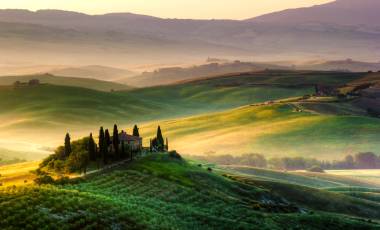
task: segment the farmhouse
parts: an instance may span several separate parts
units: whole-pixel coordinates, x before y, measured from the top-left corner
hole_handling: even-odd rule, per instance
[[[119,141],[124,143],[131,147],[131,150],[135,151],[143,149],[142,148],[142,138],[140,137],[135,136],[127,134],[125,131],[122,131],[119,135]]]
[[[340,93],[339,92],[336,87],[332,86],[320,85],[316,85],[315,88],[316,92],[316,96],[336,96]]]

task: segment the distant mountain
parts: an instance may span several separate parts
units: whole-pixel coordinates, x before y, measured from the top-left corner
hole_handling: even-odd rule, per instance
[[[343,71],[362,72],[372,71],[375,72],[380,71],[380,62],[376,63],[366,62],[357,61],[350,59],[345,59],[347,60],[325,61],[327,62],[314,63],[297,66],[297,69],[321,70],[330,71]]]
[[[1,49],[0,64],[39,65],[73,65],[138,66],[144,64],[189,64],[215,56],[222,59],[259,60],[283,61],[281,60],[342,59],[349,57],[362,60],[380,60],[380,19],[377,13],[380,9],[380,3],[376,0],[339,0],[334,2],[318,6],[288,10],[270,14],[243,21],[229,20],[200,20],[166,19],[128,13],[119,13],[100,15],[88,15],[80,13],[54,10],[43,10],[35,12],[23,10],[0,10],[0,45]]]
[[[123,79],[119,81],[128,85],[139,87],[143,87],[161,85],[165,85],[203,77],[207,77],[232,73],[236,73],[254,71],[262,70],[267,69],[287,69],[288,67],[279,66],[271,64],[261,63],[255,63],[235,61],[236,62],[228,62],[220,64],[218,63],[212,63],[196,66],[185,68],[178,67],[164,68],[159,69],[153,72],[145,72],[138,76]]]
[[[380,1],[376,0],[336,0],[336,1],[322,5],[318,5],[311,7],[292,9],[282,11],[268,14],[251,19],[249,21],[264,23],[287,24],[295,25],[296,24],[322,23],[342,25],[352,25],[356,26],[360,25],[366,27],[371,26],[376,27],[380,27],[380,16],[379,12],[380,6]]]

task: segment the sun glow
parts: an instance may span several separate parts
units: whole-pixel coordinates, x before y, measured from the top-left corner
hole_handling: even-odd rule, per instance
[[[214,18],[217,19],[244,19],[275,11],[291,8],[311,6],[317,4],[321,4],[333,1],[331,0],[268,0],[264,1],[258,0],[210,0],[206,1],[202,0],[149,0],[145,1],[137,0],[69,0],[62,1],[54,0],[5,0],[1,1],[0,8],[11,8],[35,10],[42,9],[55,9],[77,11],[92,14],[100,14],[112,12],[128,12],[156,16],[166,18],[183,18],[206,19]]]

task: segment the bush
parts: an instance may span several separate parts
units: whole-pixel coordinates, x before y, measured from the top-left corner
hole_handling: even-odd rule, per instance
[[[39,177],[34,180],[36,184],[40,185],[45,184],[53,184],[54,182],[54,180],[51,176],[47,175],[43,175]]]
[[[308,169],[306,170],[310,172],[321,173],[325,173],[325,171],[319,166],[314,166]]]
[[[173,158],[177,159],[182,160],[182,156],[174,150],[175,151],[171,151],[168,153],[171,158]]]

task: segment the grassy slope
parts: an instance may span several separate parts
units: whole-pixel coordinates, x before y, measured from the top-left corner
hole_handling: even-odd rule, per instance
[[[349,153],[356,153],[362,151],[369,151],[380,152],[378,141],[380,130],[380,124],[377,119],[373,118],[347,115],[341,116],[320,115],[307,112],[295,112],[294,107],[287,104],[280,105],[256,106],[248,106],[220,113],[211,114],[164,122],[161,122],[164,133],[168,135],[171,142],[171,147],[183,153],[201,154],[212,151],[221,154],[262,153],[268,156],[296,156],[313,157],[329,159],[338,159]],[[155,124],[142,126],[143,136],[154,136]]]
[[[96,175],[92,175],[83,180],[79,180],[75,183],[59,186],[26,187],[12,188],[0,191],[0,210],[1,214],[0,227],[10,226],[19,227],[29,224],[30,228],[45,226],[54,228],[65,226],[72,229],[77,229],[88,225],[90,229],[95,228],[110,228],[112,222],[112,228],[160,229],[281,229],[285,226],[300,227],[310,229],[324,229],[327,225],[331,229],[375,229],[378,225],[359,221],[358,217],[362,217],[375,219],[379,217],[377,211],[379,205],[369,202],[330,192],[324,192],[304,187],[294,187],[290,185],[262,183],[258,186],[251,183],[255,181],[241,181],[230,180],[185,162],[181,162],[162,155],[155,155],[142,159],[130,165]],[[278,191],[275,185],[282,186],[281,191],[306,191],[314,200],[301,199],[296,201],[297,205],[304,210],[314,206],[317,210],[321,209],[328,195],[330,204],[326,211],[330,211],[335,213],[312,212],[301,213],[298,208],[288,204],[283,200],[293,197],[288,194],[276,194]],[[356,218],[339,215],[337,213],[353,216]]]
[[[279,85],[293,87],[309,85],[309,86],[313,86],[317,84],[326,85],[343,85],[352,81],[359,80],[365,73],[330,72],[309,71],[264,71],[260,72],[235,74],[229,74],[222,76],[218,76],[207,78],[202,78],[189,81],[189,83],[198,84],[228,85],[253,85],[257,84],[270,85]]]
[[[80,87],[92,89],[101,91],[120,90],[127,90],[132,88],[122,84],[117,83],[86,78],[64,77],[55,76],[47,74],[44,75],[30,75],[20,76],[0,77],[0,85],[12,85],[15,81],[26,82],[32,79],[39,79],[41,83],[45,83],[57,85],[67,86]]]
[[[37,169],[39,164],[39,162],[24,162],[26,163],[21,163],[10,165],[4,166],[0,166],[0,182],[4,187],[14,185],[19,185],[28,184],[32,183],[35,178],[35,175],[31,173],[31,171]]]
[[[17,89],[10,87],[0,88],[0,109],[0,119],[6,122],[1,124],[0,136],[6,141],[13,134],[12,141],[19,140],[32,142],[44,145],[55,145],[61,142],[61,135],[69,131],[75,136],[88,135],[89,131],[97,132],[98,126],[105,125],[109,127],[116,122],[123,128],[127,125],[154,120],[173,118],[221,110],[246,104],[292,96],[298,96],[310,92],[309,88],[294,89],[259,87],[242,88],[238,87],[223,88],[208,86],[201,86],[195,87],[191,85],[160,87],[148,89],[140,89],[122,92],[103,92],[83,88],[49,85],[40,85],[42,86]],[[35,135],[35,132],[45,133],[47,135]]]

